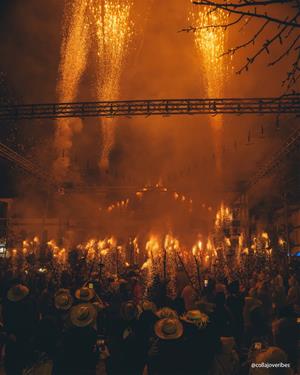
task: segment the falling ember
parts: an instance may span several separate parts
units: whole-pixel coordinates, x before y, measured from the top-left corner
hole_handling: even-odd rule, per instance
[[[191,14],[191,18],[196,28],[195,35],[195,43],[198,51],[201,57],[202,65],[202,69],[204,70],[206,79],[206,89],[208,97],[213,98],[222,97],[224,93],[224,86],[225,80],[228,70],[228,65],[224,55],[226,51],[226,33],[223,27],[211,27],[214,25],[225,25],[228,21],[228,13],[220,9],[216,10],[213,13],[210,8],[205,7],[199,11],[199,7],[197,7],[197,11]]]
[[[86,18],[87,6],[86,2],[79,0],[74,0],[71,5],[67,2],[65,11],[63,39],[61,49],[61,56],[59,70],[59,80],[57,86],[58,97],[59,101],[63,103],[73,101],[76,97],[81,76],[85,68],[87,60],[88,27],[86,23]],[[70,152],[72,145],[72,136],[74,131],[82,129],[80,120],[60,119],[57,123],[55,138],[55,144],[58,154],[57,158],[54,165],[54,171],[57,178],[64,178],[70,165]]]
[[[224,96],[224,88],[229,65],[224,53],[226,52],[227,36],[225,29],[222,27],[212,27],[215,25],[225,25],[228,21],[228,13],[220,9],[213,10],[209,7],[193,7],[193,10],[190,14],[190,20],[196,29],[195,34],[195,44],[201,60],[201,64],[205,79],[206,95],[210,98],[219,98]],[[220,129],[224,119],[220,115],[211,119],[211,125],[213,126],[215,141],[215,159],[217,174],[220,175],[222,170],[221,155],[221,148],[222,150]]]
[[[130,18],[132,2],[128,0],[103,0],[99,2],[95,0],[89,0],[89,7],[95,23],[96,31],[98,61],[97,92],[99,100],[116,100],[119,98],[120,84],[122,69],[133,33]],[[114,143],[114,139],[115,127],[112,119],[104,119],[102,122],[102,134],[103,142],[101,155],[99,165],[101,169],[107,170],[109,166],[109,155]]]

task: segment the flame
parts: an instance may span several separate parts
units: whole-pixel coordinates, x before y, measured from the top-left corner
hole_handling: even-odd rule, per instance
[[[198,250],[196,246],[193,246],[192,251],[193,256],[195,257],[197,253],[197,249]]]

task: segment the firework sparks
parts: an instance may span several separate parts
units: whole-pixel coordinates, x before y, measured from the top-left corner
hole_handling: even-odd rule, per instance
[[[69,3],[66,6],[66,13],[64,19],[64,24],[63,39],[61,49],[61,57],[59,69],[59,79],[57,87],[58,97],[60,102],[69,102],[74,100],[77,94],[79,82],[82,74],[86,66],[87,59],[88,27],[86,20],[87,4],[79,0],[74,0],[71,7]],[[81,129],[81,120],[60,119],[57,124],[55,139],[55,145],[58,152],[58,156],[55,162],[54,168],[55,174],[58,178],[64,178],[70,165],[70,152],[72,145],[72,136],[74,131]]]
[[[119,98],[120,84],[122,69],[133,33],[130,18],[132,3],[128,0],[103,0],[100,2],[93,0],[89,0],[89,7],[93,17],[96,28],[97,49],[98,59],[97,92],[99,100],[116,100]],[[102,122],[102,134],[103,142],[101,155],[99,164],[101,169],[108,169],[109,165],[109,155],[114,143],[114,139],[115,127],[112,119],[104,119]]]
[[[223,25],[227,23],[228,19],[228,13],[220,9],[211,12],[211,8],[205,7],[200,10],[198,6],[196,11],[190,12],[190,19],[196,27],[195,36],[195,44],[201,60],[201,64],[204,74],[206,94],[209,98],[216,98],[224,96],[225,83],[228,73],[228,68],[230,65],[223,54],[226,52],[227,39],[227,35],[224,28],[220,27],[210,27],[214,25]],[[215,155],[216,169],[219,176],[222,170],[221,155],[221,148],[222,150],[220,129],[222,128],[223,118],[218,116],[211,118],[211,125],[213,126],[215,142]]]

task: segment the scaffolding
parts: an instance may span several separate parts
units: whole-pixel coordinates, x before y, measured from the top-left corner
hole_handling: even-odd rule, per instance
[[[231,114],[235,115],[252,114],[257,114],[261,115],[268,114],[300,114],[300,94],[292,94],[279,97],[267,98],[235,98],[195,99],[170,99],[148,100],[111,101],[93,102],[63,103],[39,104],[17,105],[0,105],[0,120],[47,119],[52,119],[78,117],[80,118],[91,117],[118,117],[147,116],[160,115],[164,116],[177,115],[208,115]]]

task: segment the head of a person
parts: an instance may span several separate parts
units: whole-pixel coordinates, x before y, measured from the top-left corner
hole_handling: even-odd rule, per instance
[[[187,312],[181,317],[182,321],[195,326],[199,329],[203,329],[208,325],[209,321],[209,316],[204,313],[198,310],[191,310]]]
[[[92,300],[95,296],[95,290],[87,287],[83,287],[81,288],[76,290],[75,295],[76,298],[80,301],[84,302],[88,302]]]
[[[124,302],[121,306],[121,315],[122,319],[128,322],[131,322],[137,319],[138,319],[139,313],[138,307],[137,306],[134,301],[126,301],[128,302]]]
[[[286,367],[279,367],[278,364],[288,364],[287,356],[284,351],[277,347],[273,346],[263,351],[258,353],[252,366],[250,373],[252,375],[286,375],[290,374],[290,368]],[[268,364],[271,365],[267,368],[263,365]]]
[[[297,323],[294,321],[296,320],[283,318],[273,322],[272,326],[272,330],[274,343],[278,346],[282,348],[285,348],[290,347],[291,343],[293,345],[297,339],[296,339],[298,335],[298,330]]]
[[[8,290],[7,295],[7,299],[11,302],[19,302],[24,300],[29,294],[29,290],[25,285],[19,284],[15,284]]]
[[[229,293],[233,294],[237,294],[239,291],[239,281],[237,280],[232,281],[228,286],[228,289]]]
[[[141,302],[139,306],[142,312],[147,311],[152,311],[154,314],[157,310],[157,308],[154,302],[148,300],[145,300],[141,301]]]
[[[297,284],[297,280],[293,274],[289,279],[288,281],[289,287],[292,287],[297,286],[298,282]]]
[[[168,307],[164,307],[160,309],[156,312],[156,314],[159,319],[170,318],[178,319],[179,318],[177,312],[174,310]]]
[[[59,289],[55,295],[54,298],[54,304],[57,310],[68,311],[71,307],[73,303],[73,299],[69,290],[67,289]]]
[[[182,337],[183,333],[183,326],[179,319],[175,318],[165,318],[158,320],[155,324],[154,329],[156,336],[162,340],[176,340]]]
[[[251,326],[256,328],[257,329],[264,327],[265,327],[266,322],[264,313],[262,307],[259,305],[255,306],[250,310],[249,314]]]
[[[215,297],[215,302],[217,307],[224,306],[225,304],[226,299],[225,296],[224,292],[218,292]]]
[[[88,303],[84,303],[72,307],[70,311],[70,320],[73,326],[78,328],[82,328],[90,326],[92,326],[95,322],[97,315],[96,309],[95,308],[92,304]]]

